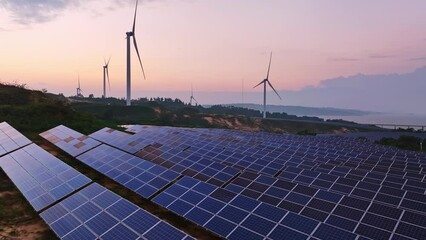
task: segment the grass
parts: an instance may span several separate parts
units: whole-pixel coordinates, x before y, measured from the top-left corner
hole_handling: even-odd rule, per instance
[[[395,147],[401,149],[415,151],[420,151],[420,143],[425,141],[424,140],[424,139],[412,136],[403,135],[398,138],[399,139],[389,138],[383,138],[380,140],[375,142],[375,143],[383,145]],[[425,145],[423,148],[423,152],[425,152]]]

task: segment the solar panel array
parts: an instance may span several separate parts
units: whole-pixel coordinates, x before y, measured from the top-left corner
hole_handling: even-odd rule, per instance
[[[40,134],[44,138],[69,154],[74,157],[101,144],[99,142],[73,130],[62,125],[61,125]]]
[[[32,206],[42,217],[60,239],[184,239],[193,239],[188,235],[179,230],[96,183],[91,184],[91,180],[35,144],[31,144],[8,154],[0,158],[0,166]],[[6,133],[16,142],[25,144],[28,140],[7,124],[1,123],[2,131],[7,127]]]
[[[74,194],[61,202],[41,213],[41,216],[45,221],[61,239],[164,239],[178,240],[182,239],[192,239],[191,237],[161,220],[130,202],[124,199],[103,187],[94,183]]]
[[[57,158],[47,152],[35,144],[30,145],[0,158],[0,166],[36,211],[39,211],[45,208],[76,190],[88,184],[91,180]]]
[[[228,239],[306,239],[311,236],[323,239],[327,236],[327,239],[355,239],[357,234],[341,230],[328,224],[319,222],[261,202],[214,186],[189,177],[185,177],[153,199],[153,201],[178,214]]]
[[[163,188],[180,176],[180,174],[122,151],[106,145],[102,145],[77,157],[77,159],[126,187],[145,198],[149,198]]]
[[[304,136],[246,132],[241,131],[142,126],[126,126],[134,135],[106,128],[89,136],[111,146],[101,145],[79,156],[79,160],[146,198],[154,197],[154,202],[223,237],[233,239],[281,239],[285,238],[298,239],[426,239],[426,177],[425,170],[426,158],[424,154],[375,145],[363,140],[325,136]],[[187,176],[180,180],[179,175]]]
[[[12,127],[7,123],[6,122],[2,122],[1,124],[0,122],[0,156],[1,156],[15,150],[27,145],[31,143],[31,141]]]
[[[167,128],[162,130],[169,133],[156,136],[149,135],[156,128],[132,127],[138,136],[149,136],[154,143],[141,150],[147,160],[161,164],[167,154],[159,150],[171,147],[167,152],[177,152],[174,156],[198,154],[214,162],[225,164],[244,172],[224,187],[241,196],[246,196],[296,214],[321,222],[326,223],[341,230],[374,239],[387,239],[391,237],[401,239],[419,239],[426,238],[426,210],[425,155],[371,144],[363,140],[334,137],[314,137],[240,132],[219,130],[193,129],[177,129]],[[182,151],[178,148],[173,148],[169,140],[178,135],[179,144],[192,146]]]

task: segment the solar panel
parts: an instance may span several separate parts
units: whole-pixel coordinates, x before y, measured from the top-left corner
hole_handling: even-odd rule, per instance
[[[105,127],[106,128],[104,128],[93,133],[89,135],[89,137],[108,144],[119,148],[121,149],[122,142],[124,141],[131,136],[131,134],[120,131]]]
[[[320,224],[319,222],[302,216],[295,215],[285,210],[258,201],[214,186],[189,177],[184,177],[154,198],[153,201],[162,206],[214,232],[222,237],[230,239],[240,239],[245,236],[248,239],[262,239],[266,238],[279,239],[285,234],[301,239],[306,239],[315,232],[316,227]],[[346,233],[349,238],[345,239],[355,239],[357,235],[347,231],[341,231]]]
[[[31,143],[31,141],[12,127],[6,122],[2,122],[1,124],[0,122],[0,156],[1,156],[8,153],[27,145]]]
[[[84,163],[133,191],[145,198],[149,198],[179,177],[180,174],[137,157],[112,147],[105,145],[101,145],[77,157],[78,160]]]
[[[239,170],[217,162],[197,153],[189,153],[183,152],[173,153],[175,149],[154,144],[142,149],[138,152],[135,155],[152,162],[173,170],[182,174],[188,176],[210,183],[220,187],[240,173]]]
[[[39,135],[44,138],[64,151],[74,157],[79,155],[101,144],[101,143],[80,133],[73,130],[62,125],[56,127],[44,132]]]
[[[145,137],[138,135],[133,135],[119,131],[108,128],[104,128],[90,135],[89,136],[95,139],[108,144],[115,147],[130,153],[136,153],[140,149],[154,143],[150,138]]]
[[[59,238],[64,239],[137,239],[141,238],[146,239],[192,239],[190,236],[177,229],[153,215],[135,205],[96,183],[94,183],[65,199],[61,202],[53,206],[40,214],[44,221],[49,225]]]
[[[272,178],[252,173],[244,173],[237,178],[226,187],[231,191],[254,198],[258,200],[313,219],[324,222],[345,230],[353,231],[359,222],[366,223],[371,227],[378,229],[377,232],[384,231],[384,235],[391,234],[395,226],[404,212],[407,214],[415,214],[412,212],[402,210],[404,206],[389,206],[379,202],[370,201],[354,197],[308,187],[282,180],[267,181],[266,178]],[[267,182],[272,184],[266,190],[257,186],[261,182]],[[421,216],[417,214],[414,216]],[[363,229],[370,229],[366,227]]]
[[[58,159],[35,144],[32,144],[0,158],[0,166],[36,211],[39,211],[45,208],[76,190],[91,182],[91,180]]]

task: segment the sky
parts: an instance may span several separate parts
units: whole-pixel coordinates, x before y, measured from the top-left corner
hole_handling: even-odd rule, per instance
[[[206,103],[223,103],[220,93],[234,93],[235,98],[225,98],[232,102],[242,102],[242,90],[248,94],[261,92],[262,88],[252,89],[255,85],[265,78],[270,52],[273,52],[270,80],[277,90],[297,92],[306,89],[321,88],[324,80],[355,75],[359,73],[373,75],[411,72],[426,65],[426,1],[422,0],[344,0],[159,0],[140,0],[135,32],[147,79],[145,81],[137,61],[136,53],[132,47],[132,98],[160,95],[178,96],[188,95],[192,84],[195,92]],[[46,89],[50,92],[75,95],[79,75],[84,96],[92,93],[96,96],[102,95],[102,67],[105,59],[111,56],[110,69],[111,91],[107,91],[107,95],[125,97],[126,32],[131,30],[135,4],[133,0],[0,0],[0,81],[25,83],[32,89]],[[272,103],[290,105],[297,102],[284,97],[282,102],[271,96]],[[311,99],[304,105],[315,105],[315,99]]]

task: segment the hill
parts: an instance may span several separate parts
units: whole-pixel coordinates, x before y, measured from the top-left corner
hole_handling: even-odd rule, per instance
[[[0,122],[6,121],[20,131],[27,135],[36,135],[41,132],[61,124],[72,126],[80,131],[88,133],[106,126],[114,126],[106,121],[98,119],[91,114],[77,112],[71,108],[68,101],[65,97],[58,95],[50,94],[40,91],[27,89],[25,85],[9,84],[2,83],[0,86]]]
[[[273,113],[282,113],[284,112],[291,115],[304,116],[362,116],[372,114],[373,112],[359,110],[351,109],[332,108],[328,107],[323,108],[315,107],[292,106],[274,105],[267,105],[267,110]],[[232,106],[250,109],[262,111],[263,109],[263,105],[257,104],[247,104],[238,103],[234,104],[225,104],[225,106]]]
[[[65,125],[84,133],[92,132],[104,127],[114,127],[125,124],[142,124],[213,128],[223,128],[256,131],[264,131],[284,133],[296,133],[300,132],[323,133],[349,132],[370,131],[371,127],[340,121],[334,122],[315,117],[300,117],[283,113],[268,113],[269,119],[261,119],[261,111],[246,108],[227,106],[214,106],[207,108],[200,106],[191,106],[184,103],[179,99],[159,98],[148,99],[144,98],[132,101],[132,107],[126,107],[124,99],[109,98],[105,99],[99,98],[66,98],[61,95],[51,94],[41,91],[27,89],[25,85],[9,84],[0,84],[0,121],[6,121],[22,132],[28,135],[34,135],[61,124]]]

